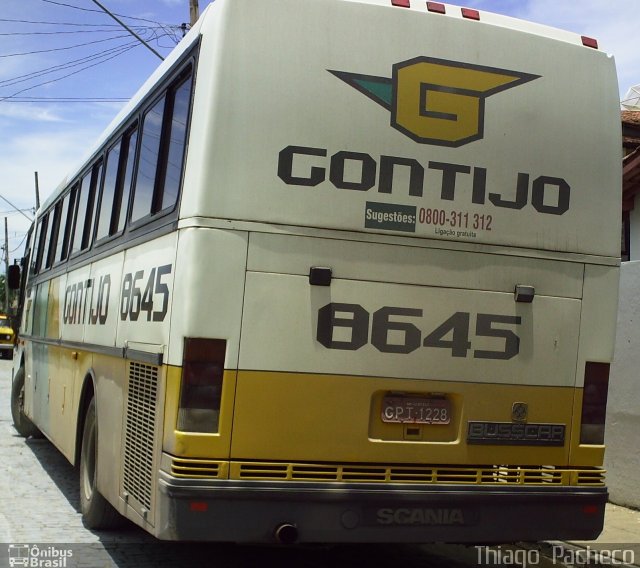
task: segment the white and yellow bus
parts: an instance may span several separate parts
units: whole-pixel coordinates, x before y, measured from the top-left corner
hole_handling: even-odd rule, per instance
[[[86,526],[106,529],[124,515],[160,539],[254,542],[484,542],[597,537],[602,527],[607,492],[603,469],[604,416],[615,331],[620,248],[620,123],[614,62],[590,38],[471,9],[414,0],[217,0],[119,115],[81,164],[41,207],[31,241],[13,389],[14,420],[24,436],[40,431],[79,469],[82,510]]]

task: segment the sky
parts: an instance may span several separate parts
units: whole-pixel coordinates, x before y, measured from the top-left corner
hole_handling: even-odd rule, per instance
[[[22,255],[24,241],[35,207],[35,174],[37,170],[42,203],[78,162],[123,105],[160,63],[160,59],[106,14],[91,0],[0,0],[0,216],[8,219],[10,262]],[[636,0],[490,0],[466,0],[467,7],[504,14],[571,31],[597,39],[601,48],[616,57],[621,99],[632,85],[640,84],[640,49],[632,47],[640,25]],[[100,0],[101,4],[116,14],[164,57],[169,53],[183,35],[182,24],[189,22],[189,0]],[[198,0],[201,12],[213,0]]]

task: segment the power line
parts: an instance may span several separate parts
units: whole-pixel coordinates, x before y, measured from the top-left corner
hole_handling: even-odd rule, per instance
[[[12,19],[0,18],[0,22],[25,23],[31,24],[46,25],[65,26],[88,27],[107,27],[116,28],[119,27],[115,24],[97,24],[89,23],[67,22],[36,21],[32,20]]]
[[[85,98],[77,97],[79,98],[65,97],[13,97],[10,102],[21,103],[41,103],[45,102],[54,103],[120,103],[129,101],[131,99],[125,97],[117,98],[101,98],[97,97],[91,98]]]
[[[106,8],[97,0],[91,0],[98,6],[106,13],[128,31],[146,47],[159,58],[163,60],[165,59],[142,38],[134,31],[123,22],[115,15]]]
[[[9,216],[14,215],[21,212],[29,212],[33,213],[33,208],[23,208],[19,210],[12,209],[7,211],[4,211],[0,212],[1,217],[2,216]]]
[[[121,39],[127,37],[126,35],[120,35],[116,36],[73,45],[56,48],[52,48],[44,50],[38,50],[34,51],[17,53],[5,54],[0,54],[0,58],[28,55],[61,51],[72,49],[79,47],[83,47],[117,39]]]
[[[100,13],[100,10],[93,9],[89,8],[85,8],[74,5],[69,4],[52,0],[40,0],[43,2],[60,6],[65,7],[71,8],[83,11],[96,13]]]
[[[13,249],[9,251],[9,254],[13,253],[20,249],[23,245],[28,233],[25,233],[20,243]]]
[[[91,9],[52,0],[40,0],[43,2],[84,11],[98,13],[102,13],[102,10]],[[156,24],[161,27],[166,25],[162,23],[151,19],[139,17],[124,15],[114,12],[113,14],[119,17],[139,21],[143,21],[152,23]]]
[[[125,44],[121,44],[108,49],[57,65],[38,70],[11,78],[0,81],[0,87],[4,87],[27,81],[41,76],[71,68],[94,60],[112,53],[122,48],[120,47],[138,45],[134,42],[130,42]]]
[[[0,32],[0,36],[17,36],[40,35],[50,35],[71,34],[94,33],[113,33],[117,31],[115,25],[110,27],[110,29],[101,29],[79,30],[42,31],[22,32]],[[152,26],[140,26],[140,29],[152,29]],[[161,28],[163,26],[155,26]]]
[[[24,216],[32,223],[33,219],[26,215],[22,210],[17,207],[11,202],[6,198],[0,194],[0,199],[4,200],[7,203],[16,211],[20,213]]]
[[[135,44],[121,48],[118,52],[95,63],[93,63],[75,71],[54,79],[47,81],[28,87],[16,92],[11,95],[0,97],[0,102],[2,102],[17,96],[22,93],[33,89],[42,86],[56,82],[79,73],[87,69],[94,67],[112,59],[132,49],[136,48],[139,44]]]
[[[0,102],[8,100],[24,103],[45,102],[73,103],[80,102],[126,102],[129,98],[113,97],[106,98],[94,97],[56,97],[51,99],[25,96],[18,96],[27,91],[65,79],[80,72],[106,62],[133,48],[138,43],[125,43],[99,52],[49,67],[44,68],[0,81],[0,88],[27,82],[37,78],[75,68],[80,67],[73,72],[32,85],[6,96],[0,96]],[[63,47],[0,55],[0,57],[7,57],[60,51],[73,49],[104,42],[113,41],[127,37],[127,35],[118,35],[110,37]],[[148,34],[156,41],[165,36],[170,36],[176,41],[175,35],[169,27],[154,21],[143,19],[159,24],[155,30],[150,26],[137,28],[139,32]],[[129,28],[116,18],[113,18],[139,41],[156,53],[139,34]],[[95,12],[100,10],[92,10],[53,0],[41,0],[51,4]],[[42,24],[79,25],[74,22],[56,22],[27,20],[18,21]],[[107,30],[103,24],[98,24],[100,32],[113,34],[118,26],[109,25]],[[94,2],[104,11],[111,15],[99,2]],[[97,24],[81,24],[89,26]],[[122,17],[141,19],[127,16]],[[73,31],[78,34],[78,29]]]

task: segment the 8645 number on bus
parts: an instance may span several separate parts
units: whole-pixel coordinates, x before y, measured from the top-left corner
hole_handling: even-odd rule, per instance
[[[518,355],[520,348],[520,338],[516,331],[521,322],[521,316],[479,313],[474,316],[468,312],[457,311],[423,338],[423,332],[416,324],[418,318],[423,317],[423,309],[385,306],[370,314],[365,308],[358,304],[332,302],[319,309],[316,334],[317,341],[327,348],[332,349],[356,351],[370,342],[379,352],[387,353],[408,354],[422,347],[448,349],[453,357],[467,357],[471,350],[475,359],[509,360]],[[473,349],[471,338],[472,321],[476,338],[494,338],[496,346],[495,350]]]
[[[120,305],[120,317],[122,321],[128,320],[137,321],[141,315],[145,313],[146,321],[163,322],[168,312],[169,298],[169,287],[166,281],[172,270],[172,264],[152,268],[147,274],[144,269],[131,273],[126,273],[123,278]]]

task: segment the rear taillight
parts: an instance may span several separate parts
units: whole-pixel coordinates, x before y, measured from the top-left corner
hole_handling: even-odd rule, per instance
[[[581,36],[582,44],[587,47],[598,49],[598,43],[596,39],[589,37],[585,36]]]
[[[480,14],[478,10],[471,9],[467,8],[461,8],[462,17],[478,21],[479,19],[480,21]]]
[[[432,2],[428,1],[429,2],[426,2],[427,7],[427,11],[441,14],[445,14],[446,12],[446,7],[444,4],[436,2]]]
[[[226,341],[221,339],[185,338],[184,349],[181,387],[177,427],[179,431],[190,432],[213,433],[218,432],[218,428],[226,346]]]
[[[580,444],[595,444],[600,445],[604,443],[605,424],[610,364],[604,363],[586,362],[585,372],[582,407]]]

